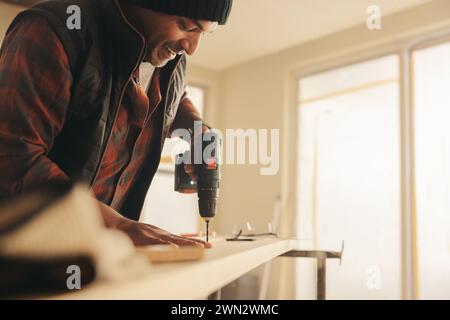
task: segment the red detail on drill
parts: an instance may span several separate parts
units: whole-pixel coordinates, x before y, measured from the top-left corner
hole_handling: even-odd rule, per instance
[[[217,168],[217,164],[216,159],[211,159],[207,160],[207,169],[210,170],[216,170]]]
[[[179,191],[180,193],[185,194],[192,194],[197,192],[197,190],[195,189],[183,189]]]

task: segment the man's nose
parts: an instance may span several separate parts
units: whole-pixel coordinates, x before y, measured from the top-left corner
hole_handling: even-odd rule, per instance
[[[196,51],[199,45],[200,41],[201,34],[194,34],[188,38],[183,39],[181,42],[181,46],[185,52],[189,55],[193,55]]]

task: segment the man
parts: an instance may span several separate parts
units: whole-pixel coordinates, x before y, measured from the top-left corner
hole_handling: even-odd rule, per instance
[[[226,23],[233,0],[60,0],[44,2],[18,15],[7,31],[0,54],[0,197],[4,199],[49,183],[83,181],[88,183],[94,196],[98,199],[105,226],[125,231],[136,245],[159,244],[192,245],[205,246],[203,241],[179,237],[153,226],[137,222],[149,186],[158,166],[164,140],[173,130],[181,128],[192,129],[194,120],[201,120],[199,113],[187,97],[185,91],[186,55],[194,54],[203,35]],[[80,28],[70,26],[69,19],[77,19],[69,14],[74,7],[80,9]],[[148,82],[140,78],[142,62],[147,62],[145,73],[150,74]],[[191,167],[186,168],[188,173],[195,175]]]

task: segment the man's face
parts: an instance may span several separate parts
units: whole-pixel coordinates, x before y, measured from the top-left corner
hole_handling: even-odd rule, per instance
[[[147,46],[144,58],[144,62],[149,62],[156,67],[162,67],[175,58],[177,54],[185,53],[189,55],[194,54],[198,47],[201,38],[204,34],[213,32],[217,27],[218,23],[204,20],[194,20],[189,18],[164,14],[147,9],[131,5],[125,5],[124,10],[127,17],[130,21],[146,39]]]

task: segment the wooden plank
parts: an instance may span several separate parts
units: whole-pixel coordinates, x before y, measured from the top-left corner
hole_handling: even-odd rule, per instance
[[[149,266],[148,273],[142,277],[129,279],[120,282],[108,283],[97,283],[73,293],[50,297],[50,299],[203,299],[213,292],[238,278],[251,270],[280,255],[296,248],[297,240],[260,239],[252,242],[227,242],[223,240],[214,241],[212,249],[205,250],[203,258],[197,261],[157,264]]]
[[[151,262],[156,263],[163,263],[176,262],[197,260],[201,259],[204,255],[205,249],[198,247],[179,247],[179,248],[169,245],[154,245],[150,246],[137,247],[137,251],[146,256]]]

